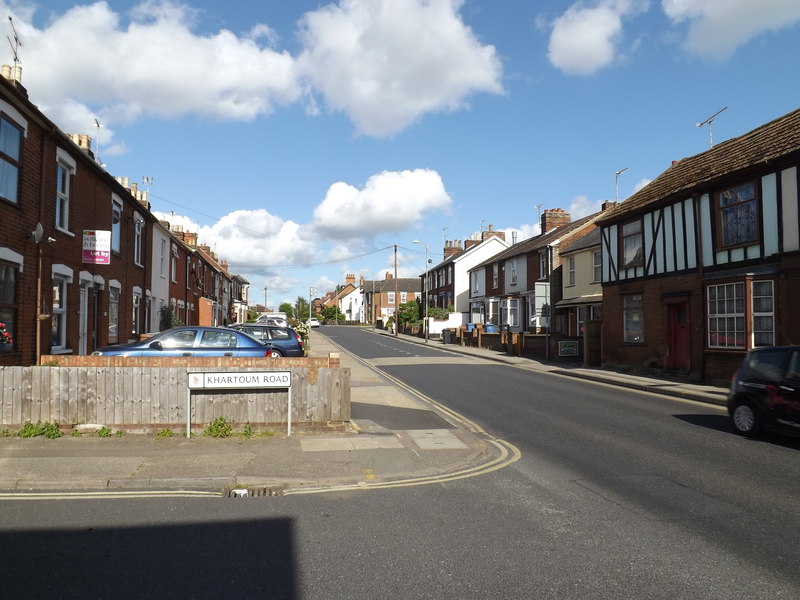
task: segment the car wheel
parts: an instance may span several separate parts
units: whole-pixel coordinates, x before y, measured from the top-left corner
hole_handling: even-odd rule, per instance
[[[271,349],[271,357],[276,358],[281,358],[284,356],[283,355],[279,350],[275,349]]]
[[[760,417],[757,411],[751,403],[747,401],[740,401],[733,409],[731,416],[733,425],[737,433],[744,436],[751,437],[757,436],[761,432],[762,426]]]

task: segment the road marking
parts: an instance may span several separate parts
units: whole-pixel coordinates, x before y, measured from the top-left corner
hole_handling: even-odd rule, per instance
[[[222,492],[183,490],[145,490],[141,491],[94,491],[72,492],[22,492],[0,493],[0,501],[5,500],[45,500],[94,499],[151,498],[176,497],[202,497],[217,498],[222,497]]]

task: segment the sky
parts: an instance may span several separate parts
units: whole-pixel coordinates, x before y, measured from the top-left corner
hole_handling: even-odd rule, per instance
[[[89,133],[96,154],[108,172],[149,190],[152,212],[193,232],[250,283],[251,304],[266,302],[271,307],[333,290],[349,274],[379,279],[396,268],[399,277],[414,277],[442,260],[445,241],[463,241],[491,227],[518,241],[538,234],[541,210],[562,208],[576,219],[598,211],[604,201],[624,199],[666,170],[672,161],[698,153],[800,107],[800,3],[796,0],[342,0],[335,2],[295,0],[146,1],[0,0],[8,17],[0,24],[9,40],[1,63],[13,65],[15,48],[30,99],[66,133]]]

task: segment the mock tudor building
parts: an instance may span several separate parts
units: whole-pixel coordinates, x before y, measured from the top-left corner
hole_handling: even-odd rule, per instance
[[[798,193],[800,170],[800,110],[796,110],[741,136],[719,143],[709,150],[678,161],[601,220],[603,296],[603,364],[610,366],[629,366],[682,373],[693,380],[727,383],[748,348],[800,343],[800,324],[794,308],[800,295],[800,204]]]

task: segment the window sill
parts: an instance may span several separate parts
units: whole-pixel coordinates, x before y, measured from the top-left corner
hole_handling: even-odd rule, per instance
[[[76,234],[73,232],[66,229],[61,228],[57,226],[53,227],[56,231],[60,233],[74,238]]]
[[[53,355],[61,355],[72,354],[73,352],[71,348],[51,348],[50,350],[50,354]]]

